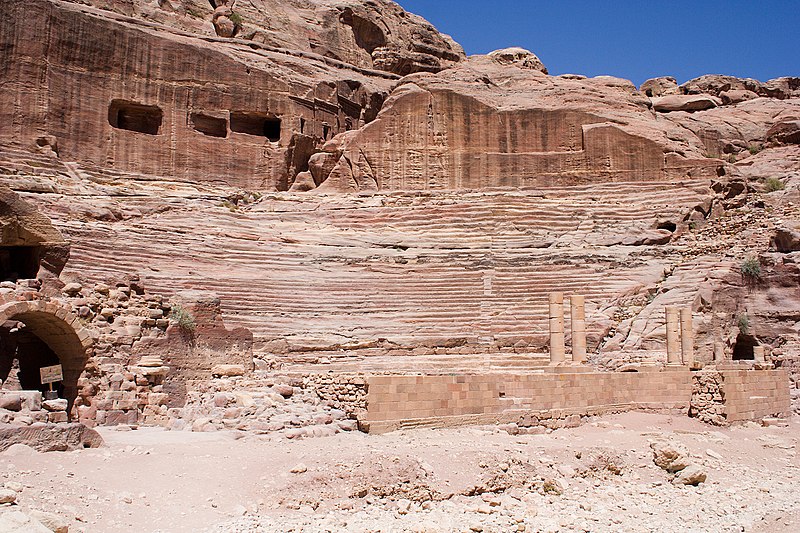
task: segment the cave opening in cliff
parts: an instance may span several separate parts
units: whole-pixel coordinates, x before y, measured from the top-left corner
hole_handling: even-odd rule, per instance
[[[280,140],[281,132],[281,119],[272,115],[261,113],[230,112],[230,127],[233,132],[265,137],[272,142],[276,142]]]
[[[158,135],[160,131],[163,120],[163,112],[159,107],[155,106],[145,105],[122,100],[113,100],[109,106],[108,117],[109,123],[112,127],[151,135]]]
[[[734,346],[732,358],[734,360],[754,360],[754,347],[758,346],[759,344],[756,338],[751,335],[748,335],[740,333],[737,337],[736,342]]]
[[[38,273],[40,264],[40,247],[36,246],[0,246],[0,281],[10,281],[15,282],[19,279],[35,279]]]
[[[190,122],[193,129],[205,135],[220,138],[227,138],[228,129],[227,120],[228,119],[210,116],[202,113],[192,113],[190,116]]]

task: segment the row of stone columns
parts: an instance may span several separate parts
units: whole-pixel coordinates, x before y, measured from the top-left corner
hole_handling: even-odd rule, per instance
[[[564,301],[564,293],[549,293],[549,300],[550,359],[551,364],[560,364],[565,362]],[[570,305],[572,357],[572,364],[583,364],[586,360],[585,299],[583,295],[569,295]]]
[[[692,315],[691,309],[669,306],[665,309],[666,319],[667,363],[671,365],[687,365],[692,366],[694,362],[694,337]],[[550,362],[555,365],[564,363],[566,359],[565,348],[564,313],[564,293],[556,292],[549,295]],[[572,350],[572,364],[583,364],[586,360],[585,299],[583,295],[570,295],[571,336]],[[763,352],[760,359],[763,360]]]
[[[682,364],[692,366],[694,362],[694,335],[692,321],[692,312],[690,308],[680,308],[669,306],[665,308],[666,322],[667,363],[671,365],[680,365]]]

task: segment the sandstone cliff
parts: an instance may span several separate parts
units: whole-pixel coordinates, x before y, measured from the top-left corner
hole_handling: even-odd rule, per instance
[[[221,37],[211,22],[223,2],[163,0],[157,2],[32,0],[2,3],[5,15],[0,21],[0,182],[38,206],[73,245],[63,279],[90,284],[137,273],[154,293],[171,297],[186,289],[208,289],[219,295],[226,325],[249,327],[259,368],[306,370],[490,369],[541,362],[547,343],[546,293],[556,290],[586,293],[591,360],[603,368],[664,359],[664,304],[690,306],[695,313],[698,360],[709,361],[718,342],[730,356],[743,346],[766,345],[772,358],[788,365],[796,353],[798,220],[800,84],[796,77],[760,82],[712,75],[679,85],[670,77],[650,81],[640,88],[613,77],[551,76],[535,55],[517,48],[469,58],[447,37],[387,1],[238,2],[223,16],[239,28]],[[753,257],[764,271],[757,284],[743,278],[740,265]]]

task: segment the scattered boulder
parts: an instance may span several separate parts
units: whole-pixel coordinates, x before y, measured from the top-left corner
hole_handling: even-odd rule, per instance
[[[17,492],[13,490],[6,488],[0,488],[0,504],[12,504],[16,502],[17,496]]]
[[[68,400],[61,398],[57,399],[49,400],[42,401],[42,405],[45,410],[53,412],[63,412],[67,410],[68,404]]]
[[[717,107],[721,104],[721,101],[714,97],[707,95],[675,95],[652,98],[653,109],[659,112],[672,112],[679,111],[692,112],[705,110]]]
[[[308,467],[304,464],[303,463],[299,463],[290,469],[291,474],[292,473],[304,473],[308,471]]]
[[[786,253],[800,251],[800,232],[792,228],[778,227],[770,240],[770,247],[779,252]]]
[[[684,469],[690,464],[687,458],[685,450],[679,444],[669,441],[657,441],[651,443],[650,446],[654,454],[654,463],[661,468],[671,473],[674,473]]]
[[[66,295],[72,297],[78,296],[83,288],[80,283],[68,283],[63,287],[62,292]]]
[[[4,392],[0,394],[0,409],[5,409],[11,411],[20,411],[22,408],[22,398],[19,394],[12,392]]]
[[[27,513],[33,518],[38,521],[52,532],[55,533],[69,533],[69,525],[66,519],[56,514],[48,512],[36,510],[32,510]]]
[[[212,375],[216,377],[234,377],[243,376],[245,372],[244,365],[226,364],[221,364],[219,365],[215,365],[211,370]]]
[[[0,530],[4,533],[51,533],[51,530],[34,518],[26,514],[19,511],[10,511],[0,515]]]
[[[695,464],[689,464],[679,472],[673,480],[674,484],[690,485],[695,486],[706,481],[707,475],[703,468]]]
[[[310,171],[305,171],[297,174],[293,183],[290,189],[290,192],[306,192],[312,190],[316,188],[316,184],[312,175]]]
[[[676,474],[672,480],[674,484],[692,485],[696,485],[705,481],[707,476],[703,468],[691,462],[685,449],[677,443],[670,441],[655,441],[650,444],[654,454],[654,463],[661,468],[672,474]]]
[[[0,427],[0,451],[6,451],[18,444],[27,446],[41,452],[56,451],[68,451],[85,448],[95,448],[103,445],[103,440],[99,433],[79,423],[63,423],[61,424],[36,424],[31,426],[21,427],[12,426]]]
[[[282,384],[277,384],[272,387],[273,391],[278,394],[284,398],[290,398],[294,393],[294,388],[288,385]]]

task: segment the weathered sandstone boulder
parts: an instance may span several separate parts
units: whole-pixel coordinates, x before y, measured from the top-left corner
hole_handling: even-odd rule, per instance
[[[786,253],[800,251],[800,231],[796,228],[778,227],[770,240],[770,246],[779,252]]]
[[[653,107],[656,111],[667,113],[667,112],[682,111],[689,112],[700,111],[716,107],[722,103],[715,98],[707,95],[680,95],[676,94],[652,99]]]
[[[7,533],[53,533],[50,529],[31,516],[20,511],[16,510],[9,510],[0,514],[0,531]]]
[[[791,119],[781,120],[777,122],[767,131],[766,136],[767,141],[788,144],[800,144],[800,119],[793,118]]]
[[[674,77],[668,76],[649,79],[642,83],[639,89],[640,91],[650,97],[659,97],[674,94],[679,94],[679,91],[677,81]]]
[[[538,57],[531,52],[525,49],[517,47],[512,47],[493,51],[488,54],[489,58],[501,65],[511,65],[527,69],[535,70],[548,75],[547,69]]]
[[[706,75],[690,80],[680,86],[680,90],[683,94],[692,95],[711,95],[719,98],[723,92],[727,92],[733,90],[745,90],[760,94],[764,92],[764,84],[760,81],[748,78],[737,78],[732,76],[720,75]]]
[[[745,101],[754,99],[759,97],[759,95],[753,91],[742,89],[734,89],[721,92],[719,96],[721,98],[723,105],[734,105]]]

